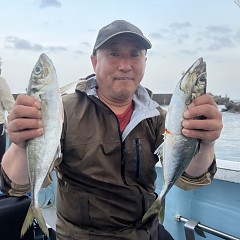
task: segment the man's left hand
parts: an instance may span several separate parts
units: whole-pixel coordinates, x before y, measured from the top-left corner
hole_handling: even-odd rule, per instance
[[[192,102],[189,106],[188,110],[184,111],[184,120],[182,124],[183,126],[182,133],[187,137],[197,138],[202,140],[201,143],[206,144],[213,142],[219,138],[221,131],[223,127],[222,119],[222,115],[218,108],[218,107],[214,100],[211,96],[206,94],[196,98]]]

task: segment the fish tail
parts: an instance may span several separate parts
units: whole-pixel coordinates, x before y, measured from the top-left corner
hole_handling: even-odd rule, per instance
[[[39,207],[36,207],[34,213],[35,213],[35,217],[41,229],[45,235],[46,236],[49,238],[49,231],[44,219],[41,211]]]
[[[32,225],[34,218],[36,219],[39,226],[44,234],[49,238],[49,234],[48,227],[47,227],[41,211],[39,207],[33,207],[32,202],[30,206],[24,222],[22,227],[21,234],[21,239],[26,232],[27,232],[28,228]]]
[[[33,222],[34,216],[32,206],[32,202],[30,205],[26,216],[21,230],[21,239],[27,231],[29,229]]]
[[[142,223],[143,223],[147,222],[150,218],[154,218],[155,216],[159,216],[159,212],[161,208],[161,199],[158,197],[154,202],[151,207],[147,210],[142,219]]]

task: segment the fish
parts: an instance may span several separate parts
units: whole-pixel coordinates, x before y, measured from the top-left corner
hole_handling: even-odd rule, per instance
[[[146,222],[150,218],[158,216],[162,224],[164,220],[165,204],[165,198],[170,189],[184,172],[195,155],[199,151],[200,143],[200,139],[185,137],[182,133],[183,114],[188,108],[189,104],[191,104],[192,100],[206,93],[207,81],[206,63],[202,57],[193,63],[191,67],[186,71],[178,82],[173,93],[166,115],[164,139],[163,143],[155,150],[155,154],[157,154],[162,163],[163,175],[163,186],[159,195],[155,201],[145,213],[142,219],[142,223]],[[199,119],[204,118],[203,116],[199,116]]]
[[[21,239],[32,224],[34,219],[36,219],[43,233],[49,238],[49,231],[41,211],[38,200],[40,189],[42,188],[44,181],[51,170],[55,159],[61,156],[61,152],[60,141],[63,122],[63,108],[62,99],[57,77],[56,71],[52,62],[46,54],[42,52],[32,71],[27,90],[27,95],[33,96],[41,102],[41,109],[44,132],[42,136],[27,140],[26,146],[28,167],[31,190],[32,195],[31,198],[31,202],[21,230]]]

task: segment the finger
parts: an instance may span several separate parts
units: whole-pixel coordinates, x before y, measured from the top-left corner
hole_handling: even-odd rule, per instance
[[[182,131],[183,135],[187,137],[201,139],[207,141],[214,141],[219,138],[220,134],[219,136],[219,131],[210,131],[198,130],[182,129]]]
[[[18,105],[30,106],[34,107],[34,106],[38,108],[39,109],[41,109],[41,102],[36,99],[32,96],[21,94],[19,95],[18,96],[16,100],[15,105],[15,106]]]
[[[21,131],[25,129],[27,130],[30,129],[37,129],[43,127],[43,123],[41,119],[21,118],[17,118],[10,122],[9,121],[8,127],[8,131],[11,132]]]
[[[220,136],[223,125],[221,119],[206,119],[202,120],[194,119],[190,119],[188,120],[184,120],[182,124],[183,127],[182,132],[186,137],[190,137],[208,140],[212,141],[218,139]]]
[[[41,118],[41,110],[34,106],[33,107],[29,106],[21,105],[15,105],[12,110],[8,116],[8,120],[9,122],[15,119],[20,118]]]
[[[216,103],[213,98],[213,97],[207,94],[200,96],[194,99],[193,98],[192,105],[197,106],[205,104],[209,104],[216,107],[217,108],[218,108]]]
[[[12,132],[9,133],[9,137],[12,142],[16,144],[21,143],[27,140],[41,136],[43,133],[43,128],[39,128],[37,129],[33,129],[20,131]]]
[[[12,121],[8,124],[8,133],[10,140],[14,143],[19,144],[17,143],[23,142],[29,139],[41,136],[43,133],[43,123],[41,119],[31,119],[23,118],[19,118]]]
[[[190,108],[184,112],[184,118],[188,119],[195,118],[202,116],[206,117],[204,118],[217,119],[221,119],[222,115],[219,110],[215,106],[208,104],[202,104],[204,105],[200,105],[194,106]]]
[[[184,120],[182,124],[183,128],[190,129],[200,130],[209,131],[221,130],[222,129],[222,125],[221,121],[216,121],[212,119],[205,119],[201,120],[195,119],[192,119],[188,120]]]

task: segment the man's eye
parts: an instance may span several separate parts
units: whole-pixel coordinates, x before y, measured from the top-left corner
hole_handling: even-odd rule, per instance
[[[114,52],[113,52],[109,55],[115,56],[119,56],[118,53]]]
[[[133,51],[131,55],[133,56],[131,57],[139,57],[141,54],[141,52],[137,51]]]
[[[139,57],[139,54],[138,53],[134,53],[133,55],[132,53],[132,57]]]

